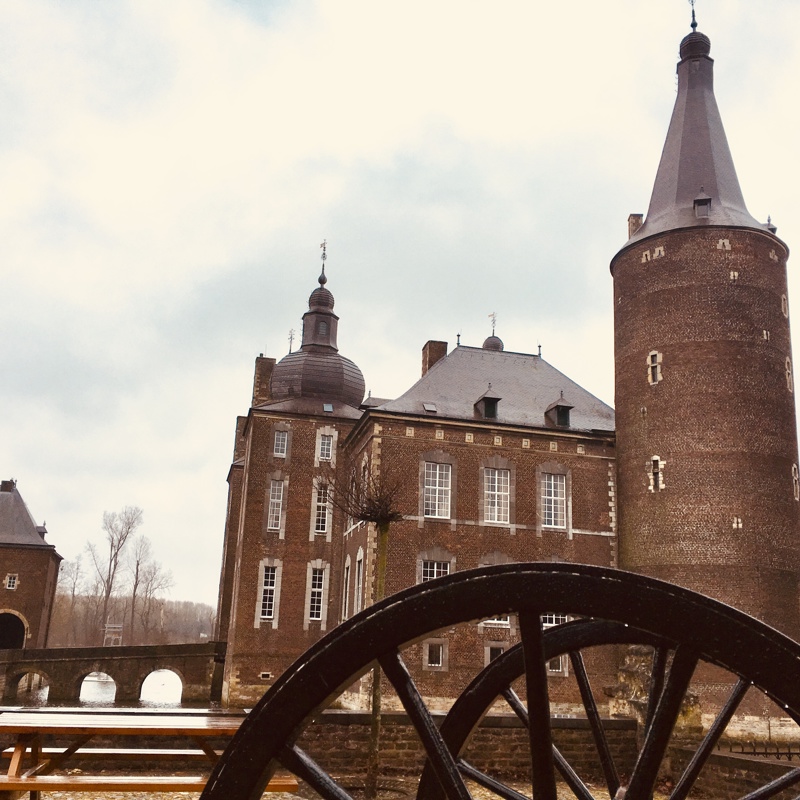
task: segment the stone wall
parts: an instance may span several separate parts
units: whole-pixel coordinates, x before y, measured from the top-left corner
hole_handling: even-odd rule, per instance
[[[709,760],[700,775],[693,791],[695,796],[712,797],[716,800],[734,800],[743,796],[786,774],[797,766],[797,762],[780,761],[744,755],[716,752],[710,756]],[[694,751],[690,748],[670,750],[671,772],[676,779],[680,775]],[[779,800],[787,800],[797,797],[797,785],[773,796]]]
[[[352,775],[365,772],[369,729],[369,714],[349,711],[328,711],[304,732],[298,744],[333,775]],[[468,761],[477,767],[507,778],[523,777],[529,774],[529,751],[527,731],[516,717],[509,715],[495,715],[485,718],[471,739],[465,755]],[[380,773],[387,776],[403,776],[418,775],[425,761],[422,747],[405,713],[383,713],[383,722]],[[590,730],[585,719],[556,719],[552,720],[554,742],[583,778],[590,780],[601,780],[602,776]],[[615,762],[623,773],[630,772],[636,756],[636,726],[634,720],[603,720]],[[434,714],[438,723],[445,715]]]

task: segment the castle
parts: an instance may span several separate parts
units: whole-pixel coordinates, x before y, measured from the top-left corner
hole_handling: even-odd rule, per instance
[[[625,568],[668,580],[717,597],[798,638],[798,519],[800,496],[786,280],[787,249],[771,225],[757,222],[746,209],[713,93],[710,40],[694,29],[680,44],[678,94],[647,216],[631,215],[628,241],[613,260],[615,327],[616,419],[614,411],[537,355],[509,352],[494,333],[478,348],[430,340],[422,350],[422,378],[395,400],[364,399],[365,380],[357,366],[337,351],[337,318],[324,270],[308,301],[300,349],[280,360],[258,357],[250,413],[238,419],[229,490],[216,635],[228,643],[223,689],[226,703],[248,704],[325,632],[385,594],[458,570],[515,561],[567,561]],[[513,615],[490,620],[416,644],[415,680],[426,697],[448,701],[480,662],[485,664],[517,639]],[[385,570],[377,565],[378,529],[340,502],[351,486],[388,488],[399,519],[391,521]],[[557,658],[547,666],[555,682],[568,664]],[[564,621],[555,612],[544,624]]]

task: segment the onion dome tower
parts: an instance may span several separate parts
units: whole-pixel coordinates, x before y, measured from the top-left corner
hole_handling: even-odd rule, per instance
[[[758,223],[746,209],[714,95],[710,39],[697,31],[693,17],[693,30],[680,44],[677,97],[645,221],[633,214],[629,221],[629,240],[610,263],[614,282],[617,451],[620,566],[697,590],[740,608],[797,638],[800,633],[798,613],[800,489],[786,278],[787,246],[776,237],[774,225]]]
[[[355,363],[339,354],[337,344],[338,317],[333,313],[334,297],[325,285],[327,281],[323,265],[318,287],[309,296],[309,309],[303,316],[302,344],[299,350],[286,356],[277,363],[273,371],[270,382],[271,398],[275,402],[296,399],[315,399],[330,403],[338,403],[357,408],[363,399],[365,390],[365,382],[362,372]]]

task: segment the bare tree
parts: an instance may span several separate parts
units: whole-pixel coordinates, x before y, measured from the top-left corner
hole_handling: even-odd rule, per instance
[[[93,543],[88,543],[87,548],[98,579],[102,603],[101,625],[105,625],[108,621],[109,604],[115,589],[121,558],[127,544],[143,520],[143,512],[141,508],[126,506],[119,512],[104,512],[102,525],[108,547],[101,552]]]
[[[81,591],[83,587],[84,579],[80,554],[74,561],[65,560],[61,564],[58,579],[57,590],[53,610],[53,618],[56,624],[51,630],[51,635],[48,640],[58,641],[58,634],[52,635],[59,628],[66,644],[76,645],[80,634],[79,605],[82,599]]]
[[[141,627],[147,641],[151,641],[153,632],[157,626],[163,625],[163,601],[161,596],[173,586],[173,579],[170,571],[164,571],[159,563],[155,561],[151,561],[143,567],[141,572],[140,599],[138,615]]]
[[[403,518],[398,509],[398,499],[404,486],[405,477],[385,465],[375,468],[365,456],[360,465],[355,461],[349,462],[342,470],[345,480],[329,479],[332,485],[331,502],[351,518],[356,520],[375,524],[377,537],[374,602],[384,599],[390,524]],[[364,789],[367,800],[377,797],[381,727],[381,690],[380,667],[376,665],[372,672],[371,723],[367,770]]]
[[[150,541],[146,536],[142,535],[135,539],[128,563],[128,567],[130,574],[130,625],[128,635],[129,644],[135,644],[135,615],[138,595],[148,567],[152,562],[152,549]]]

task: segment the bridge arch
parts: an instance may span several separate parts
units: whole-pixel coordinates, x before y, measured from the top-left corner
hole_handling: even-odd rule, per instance
[[[179,702],[183,699],[184,690],[187,684],[186,677],[182,670],[172,663],[167,663],[160,661],[156,661],[154,665],[147,665],[139,671],[136,681],[136,687],[137,695],[140,699],[145,680],[155,672],[162,670],[168,671],[176,675],[180,681],[181,687]]]
[[[51,685],[51,677],[47,672],[33,664],[27,663],[22,664],[12,664],[6,667],[3,695],[3,699],[13,699],[17,697],[23,679],[28,675],[32,674],[40,676],[44,685]]]
[[[23,649],[29,635],[29,625],[27,619],[19,612],[13,609],[8,608],[0,609],[0,650],[9,649]]]
[[[103,704],[115,702],[119,687],[119,681],[103,669],[99,668],[87,673],[80,682],[78,690],[78,698],[82,703],[91,702]]]
[[[165,684],[173,682],[163,679],[159,680],[157,673],[168,673],[170,677],[177,681],[177,696],[166,700],[159,699],[156,703],[169,705],[174,700],[175,703],[180,704],[183,698],[184,690],[186,683],[186,676],[172,664],[167,666],[156,666],[141,680],[139,691],[139,700],[146,702],[154,702],[151,698],[147,697],[146,689],[148,688],[148,684],[152,683],[151,692],[153,689],[160,690],[164,693],[174,693],[175,689]]]

